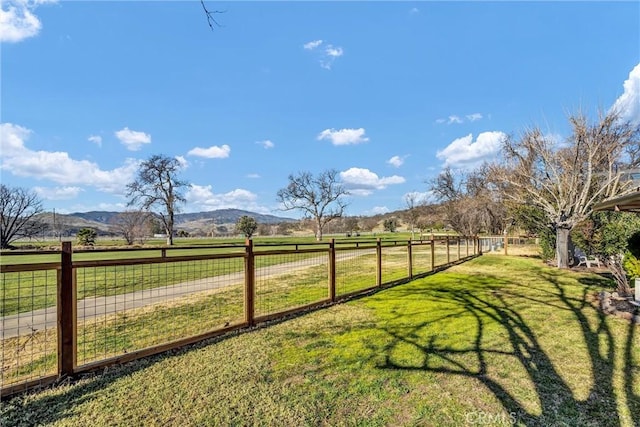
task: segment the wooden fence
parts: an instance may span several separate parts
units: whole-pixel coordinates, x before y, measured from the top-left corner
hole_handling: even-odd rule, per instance
[[[72,251],[71,242],[63,242],[61,252],[15,252],[2,255],[42,255],[45,261],[36,263],[9,263],[6,257],[0,266],[1,284],[2,353],[1,398],[6,396],[108,366],[167,351],[261,323],[332,304],[383,287],[406,282],[476,256],[494,243],[473,238],[444,237],[439,239],[412,241],[373,240],[302,243],[255,244],[250,239],[243,245],[198,246],[149,249]]]

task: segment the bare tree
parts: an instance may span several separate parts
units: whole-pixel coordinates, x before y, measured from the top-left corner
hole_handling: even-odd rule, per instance
[[[409,193],[405,194],[403,198],[406,210],[403,215],[404,220],[406,221],[409,226],[411,232],[412,240],[415,236],[415,231],[416,223],[420,215],[419,207],[423,202],[419,193],[413,192]]]
[[[151,213],[139,210],[130,210],[128,211],[122,212],[112,218],[112,223],[116,231],[122,235],[128,245],[132,245],[137,241],[142,243],[151,230]]]
[[[369,217],[364,217],[360,219],[360,226],[363,231],[365,231],[372,232],[374,228],[378,226],[379,221],[377,218]]]
[[[621,179],[625,168],[637,167],[640,163],[635,155],[640,141],[640,127],[620,120],[617,112],[611,112],[592,124],[583,114],[577,114],[568,118],[573,132],[564,142],[560,143],[536,128],[525,131],[519,139],[507,138],[503,144],[504,160],[490,169],[501,184],[506,198],[520,204],[534,206],[543,211],[548,222],[556,234],[556,256],[558,268],[568,267],[571,247],[570,231],[579,223],[590,216],[594,204],[604,199],[623,193],[631,184],[629,180]]]
[[[296,175],[288,175],[289,184],[277,192],[277,199],[282,205],[284,210],[300,210],[308,217],[312,218],[315,224],[315,236],[318,241],[322,240],[325,225],[331,221],[342,216],[347,205],[342,198],[348,193],[338,180],[338,172],[332,169],[323,172],[316,176],[308,172],[301,172]]]
[[[127,185],[127,196],[129,200],[128,206],[138,205],[144,210],[149,211],[154,208],[159,208],[156,212],[161,221],[167,236],[167,245],[173,245],[174,217],[179,208],[179,203],[184,203],[186,200],[181,192],[182,188],[190,186],[186,181],[179,180],[177,176],[181,168],[180,163],[177,159],[161,155],[154,155],[147,160],[141,163],[136,180]]]
[[[7,249],[12,247],[11,243],[20,238],[30,238],[41,234],[47,225],[36,217],[43,211],[42,206],[42,202],[34,192],[19,187],[11,188],[4,185],[0,185],[0,248]]]
[[[451,228],[460,234],[466,236],[474,236],[483,231],[494,233],[501,231],[504,214],[504,208],[495,192],[489,183],[488,170],[485,165],[475,170],[468,172],[458,172],[457,177],[449,167],[443,170],[431,184],[431,189],[438,200],[442,202],[444,219]]]
[[[215,15],[225,13],[225,11],[215,10],[210,10],[206,5],[204,1],[205,0],[200,0],[200,3],[207,19],[207,22],[209,26],[212,31],[214,30],[214,26],[216,27],[220,27],[220,25],[215,18]]]

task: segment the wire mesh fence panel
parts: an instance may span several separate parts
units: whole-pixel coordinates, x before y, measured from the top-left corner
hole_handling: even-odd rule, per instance
[[[427,243],[413,244],[412,249],[412,267],[414,275],[425,273],[431,271],[433,267],[431,264],[431,246],[430,242]]]
[[[275,254],[263,255],[256,252],[255,291],[255,316],[262,316],[276,313],[328,299],[329,261],[329,255],[327,251],[310,253],[306,252],[295,252],[283,254]]]
[[[375,248],[364,248],[366,249],[348,250],[340,250],[336,251],[336,295],[339,296],[375,287],[376,285],[376,252]]]
[[[434,267],[441,266],[447,264],[448,260],[448,251],[446,241],[442,240],[443,241],[436,241],[434,247]]]
[[[382,282],[387,283],[406,278],[408,277],[408,251],[407,246],[395,246],[391,247],[382,247]]]
[[[460,257],[459,248],[459,239],[456,237],[452,237],[454,238],[449,238],[449,262],[453,262],[457,261]]]
[[[201,334],[243,321],[243,257],[146,264],[77,268],[78,293],[77,360],[79,365]]]
[[[57,269],[1,273],[0,305],[2,350],[1,348],[2,368],[0,376],[0,388],[27,381],[34,381],[55,374],[57,370],[57,321],[56,306],[57,284]]]

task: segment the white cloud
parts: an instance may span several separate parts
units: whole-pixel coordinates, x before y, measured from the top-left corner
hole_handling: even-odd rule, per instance
[[[0,160],[3,173],[9,172],[16,176],[36,178],[42,180],[49,180],[64,186],[91,186],[106,192],[120,194],[124,192],[126,184],[132,181],[137,171],[139,162],[132,159],[126,159],[123,165],[115,169],[106,171],[101,169],[97,164],[86,160],[74,160],[65,152],[34,151],[26,147],[25,143],[33,131],[21,126],[3,122],[0,126]]]
[[[219,147],[217,146],[212,146],[208,148],[203,148],[197,147],[191,150],[187,154],[189,155],[208,158],[228,158],[231,150],[229,145],[225,144]]]
[[[321,67],[328,70],[331,70],[332,66],[336,59],[344,55],[344,49],[339,46],[335,46],[331,44],[327,44],[323,49],[316,49],[322,45],[323,45],[324,41],[320,39],[311,41],[304,44],[303,47],[305,50],[314,51],[317,57]]]
[[[61,187],[47,188],[38,186],[34,187],[34,191],[42,198],[46,200],[68,200],[76,198],[83,190],[82,188],[74,186]]]
[[[377,215],[384,214],[390,212],[390,209],[385,206],[376,206],[371,209],[372,210],[366,211],[365,210],[365,215]]]
[[[19,156],[28,150],[24,146],[24,142],[31,136],[32,131],[21,126],[10,123],[2,123],[0,126],[0,156],[5,157]]]
[[[615,102],[612,107],[612,110],[619,112],[622,119],[627,120],[635,124],[640,124],[640,63],[629,73],[629,77],[623,84],[624,92]]]
[[[100,136],[95,135],[91,135],[88,137],[88,141],[92,142],[99,146],[100,148],[102,145],[102,137]]]
[[[438,151],[436,155],[439,159],[444,161],[444,166],[461,167],[471,167],[494,155],[499,151],[501,142],[507,136],[502,132],[495,131],[480,133],[474,142],[472,134],[457,139],[450,143],[445,149]]]
[[[427,202],[436,202],[432,191],[420,192],[412,191],[414,192],[405,193],[402,197],[402,203],[406,205],[407,198],[413,196],[416,205]]]
[[[323,42],[324,41],[320,39],[318,40],[311,41],[307,43],[306,43],[303,45],[304,49],[308,50],[312,50],[320,46]]]
[[[341,56],[345,53],[341,47],[333,47],[332,45],[328,45],[326,49],[325,50],[326,55],[330,57],[336,58]]]
[[[143,132],[130,130],[127,126],[124,128],[115,132],[115,135],[128,150],[133,151],[139,151],[143,144],[147,144],[151,143],[151,136]]]
[[[19,42],[25,39],[36,36],[43,27],[39,19],[33,12],[39,5],[47,3],[55,3],[55,0],[10,0],[3,1],[0,10],[0,42]]]
[[[414,7],[411,9],[410,10],[410,14],[417,14],[421,11],[418,8]]]
[[[474,122],[483,118],[484,118],[483,114],[479,113],[473,113],[465,116],[464,118],[458,115],[449,115],[448,118],[440,118],[436,119],[436,123],[441,124],[445,123],[449,125],[454,124],[460,124],[464,123],[466,118],[466,121]]]
[[[178,162],[180,166],[181,169],[186,169],[189,167],[189,163],[184,156],[176,156],[175,158]]]
[[[268,140],[264,140],[262,141],[257,141],[256,144],[260,144],[261,145],[266,149],[270,149],[274,147],[275,145],[272,141]]]
[[[190,188],[185,195],[188,205],[197,206],[198,210],[235,209],[241,209],[261,213],[269,213],[270,210],[257,204],[257,195],[245,189],[235,189],[226,193],[219,194],[213,193],[211,184],[203,186],[192,184]]]
[[[404,161],[404,157],[401,157],[396,155],[387,160],[387,163],[397,168],[403,165]]]
[[[246,177],[252,179],[258,179],[262,177],[259,174],[255,173],[251,173],[246,176]]]
[[[375,190],[385,189],[388,185],[400,184],[405,182],[405,178],[397,175],[395,175],[388,177],[381,177],[368,169],[354,167],[340,173],[340,177],[346,189],[352,194],[364,196],[371,194]]]
[[[369,138],[365,136],[365,128],[359,128],[357,129],[343,129],[339,130],[331,129],[324,129],[317,137],[318,140],[330,140],[333,145],[346,145],[363,143],[369,141]]]

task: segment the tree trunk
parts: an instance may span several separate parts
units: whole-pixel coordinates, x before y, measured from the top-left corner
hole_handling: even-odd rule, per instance
[[[570,249],[572,246],[570,237],[570,233],[571,229],[562,227],[556,227],[556,254],[557,264],[558,268],[569,268],[569,257]]]
[[[168,246],[172,246],[173,244],[173,224],[167,224],[166,230],[167,236],[167,241],[166,241]]]
[[[317,218],[316,225],[316,239],[317,241],[321,241],[323,237],[323,233],[321,221],[318,219]]]

